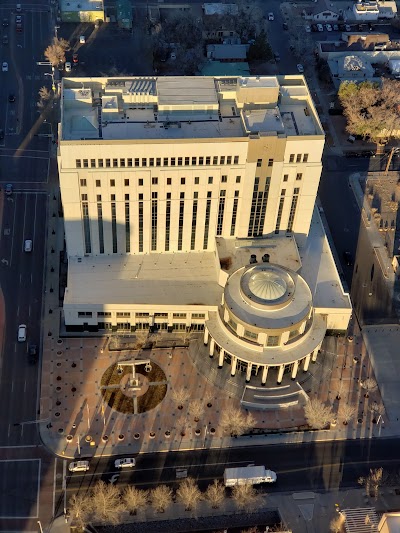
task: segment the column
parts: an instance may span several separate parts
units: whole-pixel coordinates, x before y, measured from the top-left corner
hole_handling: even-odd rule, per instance
[[[235,376],[236,372],[237,358],[234,356],[232,356],[231,367],[231,376]]]
[[[204,345],[207,345],[208,343],[209,333],[207,327],[205,327],[204,332],[204,337],[203,341]]]
[[[293,366],[291,378],[292,380],[296,380],[295,379],[297,375],[299,365],[299,361],[297,361],[293,363]]]
[[[263,369],[262,378],[262,385],[265,385],[266,383],[267,378],[268,374],[269,367],[266,364]]]
[[[307,372],[309,367],[310,359],[311,358],[310,355],[308,355],[304,358],[303,371],[303,372]]]
[[[277,383],[278,385],[281,384],[283,378],[285,367],[285,365],[283,364],[279,366],[278,376]]]
[[[318,354],[318,350],[316,349],[315,349],[312,354],[312,362],[315,363],[317,359]]]
[[[215,342],[213,338],[211,338],[210,343],[209,349],[209,353],[210,357],[213,357],[214,354]]]
[[[224,356],[225,352],[223,348],[220,348],[219,357],[218,367],[221,368],[222,368],[224,361]]]
[[[248,363],[246,373],[246,381],[247,383],[250,382],[251,376],[252,367],[252,363]]]

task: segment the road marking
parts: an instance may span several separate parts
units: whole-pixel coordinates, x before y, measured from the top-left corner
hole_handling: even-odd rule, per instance
[[[11,391],[13,394],[14,386],[14,381],[12,381],[11,386]]]
[[[26,379],[24,382],[24,394],[26,392],[26,388],[27,384]]]
[[[117,474],[113,474],[109,481],[110,484],[112,484],[116,483],[118,479],[120,474],[119,473]]]
[[[22,284],[22,273],[20,273],[20,284]],[[23,249],[22,250],[23,252]]]
[[[14,242],[15,227],[16,211],[16,207],[14,202],[14,209],[13,226],[12,237],[11,248],[10,259],[9,264],[11,268],[12,265],[13,250]]]
[[[11,425],[9,422],[8,427],[8,439],[10,437]]]
[[[29,304],[28,312],[28,316],[31,317],[31,307]],[[31,285],[32,283],[32,274],[31,276]]]
[[[17,316],[19,316],[19,305],[17,308]]]
[[[32,238],[33,246],[34,247],[36,231],[36,226],[37,208],[37,202],[38,198],[36,194],[35,199],[34,213],[33,230],[33,234]],[[32,283],[32,280],[31,281]]]
[[[55,497],[56,487],[56,479],[57,461],[57,456],[54,461],[54,466],[53,485],[53,517],[55,514],[55,510],[56,512],[55,505],[55,501],[56,495]]]
[[[20,159],[24,158],[31,159],[48,160],[49,158],[50,157],[38,156],[24,155],[20,155],[19,154],[18,159]],[[9,158],[13,158],[15,157],[14,154],[10,155],[11,154],[1,154],[0,152],[0,157]]]

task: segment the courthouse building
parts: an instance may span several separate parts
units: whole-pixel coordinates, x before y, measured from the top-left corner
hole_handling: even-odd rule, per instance
[[[276,369],[278,383],[289,370],[295,378],[299,368],[306,371],[311,360],[315,360],[327,330],[345,331],[352,311],[348,295],[344,292],[315,202],[322,166],[324,134],[303,75],[267,77],[214,77],[64,78],[62,84],[58,160],[68,260],[68,279],[62,316],[68,331],[202,331],[205,357],[214,357],[216,366],[230,365],[232,374],[243,370],[248,381],[256,373],[264,384],[270,367]]]

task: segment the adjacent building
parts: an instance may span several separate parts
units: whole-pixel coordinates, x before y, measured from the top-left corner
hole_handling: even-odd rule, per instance
[[[60,16],[62,22],[89,22],[104,21],[104,5],[103,0],[60,0],[59,7],[60,5]]]
[[[311,360],[315,361],[326,331],[346,331],[351,312],[349,297],[343,289],[315,202],[320,177],[324,134],[303,75],[268,77],[237,77],[63,78],[62,87],[58,158],[69,268],[63,311],[65,327],[71,331],[201,331],[204,356],[214,358],[216,366],[230,365],[232,374],[239,370],[249,376],[257,374],[264,385],[270,368],[275,369],[278,384],[288,371],[294,380],[299,369],[306,371]]]

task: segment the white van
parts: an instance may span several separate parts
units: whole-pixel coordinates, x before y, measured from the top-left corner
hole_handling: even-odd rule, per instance
[[[18,328],[18,342],[25,342],[26,340],[26,335],[27,327],[25,324],[21,324]]]
[[[32,245],[32,240],[28,239],[24,241],[24,251],[28,253],[33,251],[32,250],[33,246]]]

